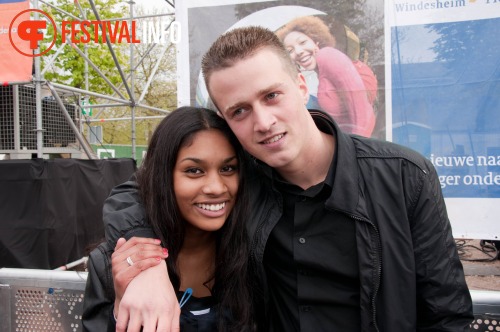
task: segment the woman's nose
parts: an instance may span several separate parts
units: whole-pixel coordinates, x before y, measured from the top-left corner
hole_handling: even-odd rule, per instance
[[[227,191],[227,187],[221,175],[217,172],[217,174],[213,174],[208,176],[202,190],[204,194],[211,195],[219,195],[224,193]]]

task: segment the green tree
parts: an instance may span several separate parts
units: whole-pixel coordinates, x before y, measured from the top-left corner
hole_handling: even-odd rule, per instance
[[[171,44],[151,45],[143,42],[138,44],[133,44],[134,81],[132,85],[131,78],[131,47],[129,43],[117,44],[112,44],[114,51],[129,87],[134,86],[134,98],[136,103],[146,87],[146,83],[153,74],[154,78],[141,103],[150,106],[167,110],[173,109],[176,104],[176,76],[175,47]],[[62,37],[59,30],[55,46],[42,60],[42,69],[47,66],[44,78],[51,81],[86,90],[85,58],[73,48],[76,47],[89,58],[126,99],[133,100],[128,94],[120,74],[106,43],[99,37],[99,43],[91,42],[86,45],[80,43],[73,46],[62,43]],[[92,116],[97,116],[105,122],[92,122],[87,125],[99,125],[103,127],[103,144],[131,144],[132,139],[131,128],[131,120],[105,121],[111,118],[130,118],[132,107],[122,107],[95,108]],[[73,21],[79,19],[93,20],[97,19],[89,2],[64,2],[60,0],[55,0],[52,4],[60,10],[44,5],[43,10],[51,15],[59,26],[63,20]],[[93,0],[100,20],[130,17],[130,8],[128,3],[116,0]],[[109,85],[92,67],[88,64],[88,90],[102,94],[117,97],[117,93]],[[147,119],[145,120],[136,120],[136,145],[147,145],[149,137],[161,119]],[[166,115],[165,114],[139,107],[135,107],[135,117]],[[152,10],[156,12],[148,12],[140,6],[134,5],[134,17],[146,15],[153,15],[157,13],[157,9]],[[157,71],[152,72],[164,46],[167,50]],[[114,103],[106,100],[90,97],[92,104]],[[141,37],[140,25],[144,22],[136,18],[137,38]],[[161,17],[147,18],[153,20],[174,20],[173,16]],[[63,48],[56,58],[52,57],[61,46]],[[53,28],[50,24],[48,34],[54,34]],[[89,29],[92,36],[94,32],[93,29]],[[83,131],[88,132],[86,127]]]
[[[58,31],[55,45],[42,60],[42,68],[49,66],[44,75],[47,80],[78,88],[85,89],[85,59],[73,48],[77,48],[85,53],[86,46],[88,57],[115,86],[122,81],[118,70],[108,46],[99,38],[100,43],[91,42],[87,44],[79,43],[71,45],[62,43],[62,34]],[[45,5],[41,8],[53,17],[58,27],[64,20],[75,21],[78,17],[82,20],[97,20],[93,12],[89,2],[70,2],[59,0],[52,1],[53,7]],[[94,0],[100,20],[125,17],[127,12],[127,7],[124,2],[117,0]],[[102,94],[110,94],[114,91],[107,83],[92,67],[88,65],[89,90],[98,92]],[[119,63],[123,66],[128,60],[128,52],[124,52],[123,48],[129,46],[125,44],[113,44],[113,48]],[[53,56],[60,47],[65,48],[53,60]],[[49,25],[48,34],[53,35],[53,26]],[[94,32],[93,28],[90,28],[91,36]],[[42,49],[49,46],[43,45]]]
[[[345,52],[348,46],[343,44],[343,39],[340,35],[345,32],[344,25],[354,32],[359,38],[362,45],[370,54],[370,63],[383,64],[384,37],[383,0],[328,0],[309,2],[302,0],[278,0],[273,2],[271,6],[302,6],[311,7],[324,12],[329,16],[322,18],[329,27],[332,33],[337,38],[337,48]],[[247,3],[236,6],[235,13],[237,18],[241,19],[254,12],[270,7],[269,2],[258,2],[256,3]]]
[[[158,44],[149,44],[144,41],[142,43],[133,45],[134,62],[134,92],[135,100],[141,104],[165,110],[173,110],[177,106],[176,57],[176,46],[169,41]],[[111,144],[130,144],[132,139],[130,121],[114,121],[102,123],[105,142]],[[144,119],[136,121],[136,145],[147,145],[150,137],[161,119]],[[131,108],[127,107],[108,109],[104,117],[113,118],[131,118]],[[164,116],[168,114],[136,106],[135,117]],[[146,9],[137,5],[134,10],[135,16],[147,16],[156,14],[155,9]],[[169,23],[174,20],[173,16],[160,16],[147,18],[152,23],[165,20]],[[147,87],[144,97],[140,102],[139,99]],[[159,65],[156,71],[154,70],[159,60]],[[146,85],[151,78],[151,85]],[[129,66],[126,72],[130,74]]]

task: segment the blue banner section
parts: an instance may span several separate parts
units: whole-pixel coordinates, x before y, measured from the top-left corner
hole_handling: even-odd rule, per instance
[[[445,197],[482,198],[500,198],[500,43],[497,35],[500,30],[500,18],[479,20],[393,27],[391,31],[392,73],[392,107],[393,141],[408,146],[422,153],[432,161],[438,172]]]
[[[28,1],[26,0],[0,0],[0,4],[15,3]]]

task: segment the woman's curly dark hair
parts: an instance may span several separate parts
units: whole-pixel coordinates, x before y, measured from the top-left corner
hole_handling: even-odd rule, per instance
[[[331,33],[328,27],[320,18],[313,16],[303,16],[292,20],[282,27],[275,32],[282,42],[288,34],[295,31],[300,32],[310,37],[314,42],[318,43],[319,48],[328,47],[335,47],[336,43],[335,39]]]

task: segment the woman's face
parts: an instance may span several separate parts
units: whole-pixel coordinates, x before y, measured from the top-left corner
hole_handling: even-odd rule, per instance
[[[319,48],[317,43],[313,41],[310,37],[303,33],[296,31],[292,31],[284,38],[283,42],[291,57],[299,66],[303,70],[315,70],[317,66],[315,56]]]
[[[191,145],[182,147],[178,154],[173,176],[175,197],[181,214],[184,220],[195,229],[212,232],[222,228],[235,203],[238,189],[238,162],[236,154],[232,146],[223,134],[218,130],[203,130],[193,136]]]

